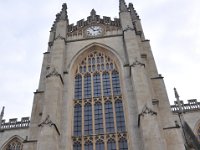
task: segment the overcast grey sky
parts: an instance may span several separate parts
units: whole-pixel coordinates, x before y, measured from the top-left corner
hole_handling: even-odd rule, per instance
[[[6,106],[4,118],[19,118],[31,115],[31,111],[33,98],[33,92],[37,89],[42,61],[43,54],[47,49],[49,31],[55,18],[56,13],[60,11],[62,4],[66,2],[68,6],[69,23],[74,23],[83,18],[87,18],[92,8],[96,10],[99,15],[103,16],[118,17],[118,0],[56,0],[15,0],[0,0],[0,72],[0,108]],[[166,86],[171,104],[174,101],[173,88],[176,87],[179,93],[181,99],[185,100],[195,98],[200,100],[200,94],[199,90],[200,82],[200,8],[200,0],[126,0],[127,3],[132,2],[141,19],[146,38],[150,39],[152,48],[159,72],[164,76]]]

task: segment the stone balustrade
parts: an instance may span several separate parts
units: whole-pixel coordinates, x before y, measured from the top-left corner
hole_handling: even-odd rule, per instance
[[[15,118],[9,119],[9,122],[7,122],[4,120],[2,120],[1,126],[1,130],[15,129],[22,128],[28,128],[30,123],[30,118],[28,117],[24,117],[20,119],[22,120],[20,121],[18,121],[17,118]]]
[[[199,110],[200,112],[200,102],[196,102],[198,101],[196,99],[192,99],[187,101],[189,102],[186,104],[185,105],[183,101],[180,101],[183,112],[187,112],[198,111]],[[175,100],[174,105],[171,105],[171,111],[174,113],[178,113],[179,112],[179,108],[177,100],[176,102]]]

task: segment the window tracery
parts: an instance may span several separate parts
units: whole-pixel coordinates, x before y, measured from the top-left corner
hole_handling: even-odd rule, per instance
[[[116,143],[114,139],[109,139],[107,143],[107,150],[117,150],[116,147]],[[121,150],[121,149],[120,148],[120,150]]]
[[[127,140],[125,138],[121,138],[119,141],[119,149],[122,150],[128,150]]]
[[[104,141],[102,140],[98,140],[96,143],[96,150],[104,150]]]
[[[15,138],[9,142],[6,146],[4,150],[22,150],[23,146],[21,141],[17,138]]]
[[[89,150],[93,150],[93,146],[97,150],[128,150],[125,122],[123,104],[123,100],[121,92],[120,81],[120,76],[118,70],[114,61],[108,56],[104,52],[100,51],[94,50],[85,58],[78,64],[75,76],[74,87],[74,114],[73,145],[73,149],[76,150],[82,149]],[[79,141],[75,140],[79,137]]]

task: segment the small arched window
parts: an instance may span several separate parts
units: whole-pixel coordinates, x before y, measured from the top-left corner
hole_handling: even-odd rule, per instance
[[[20,139],[16,138],[13,139],[5,146],[4,150],[22,150],[23,146],[22,141]]]

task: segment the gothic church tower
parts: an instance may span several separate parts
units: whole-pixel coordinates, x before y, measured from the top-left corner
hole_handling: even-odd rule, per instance
[[[144,35],[139,17],[131,4],[127,6],[124,0],[119,0],[119,17],[113,20],[109,17],[100,17],[93,8],[87,19],[78,21],[76,25],[70,25],[67,13],[67,5],[63,4],[61,12],[56,15],[56,19],[51,29],[47,53],[45,51],[38,90],[35,92],[30,125],[29,134],[24,144],[24,150],[129,150],[184,150],[184,142],[179,128],[176,127],[173,121],[170,106],[162,76],[158,74],[156,66],[149,42]]]

